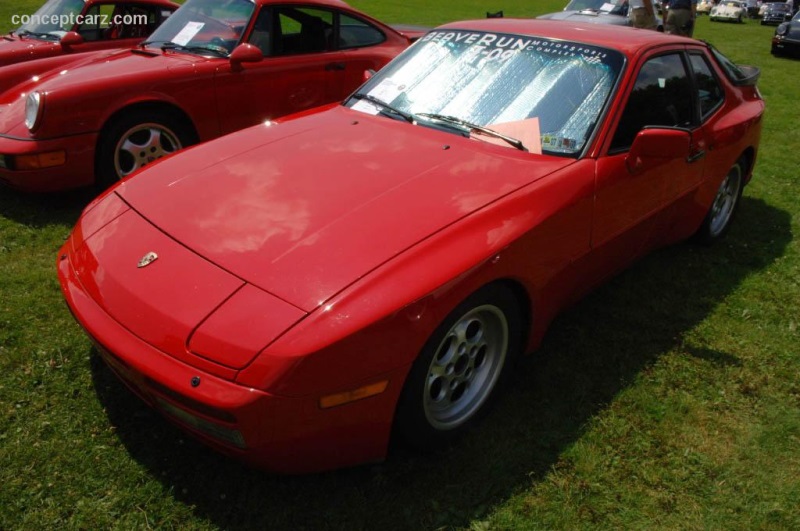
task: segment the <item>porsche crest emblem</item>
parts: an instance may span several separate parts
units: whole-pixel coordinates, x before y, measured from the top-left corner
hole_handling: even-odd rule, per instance
[[[138,268],[143,268],[148,266],[158,259],[158,255],[154,252],[149,252],[140,259],[138,263]]]

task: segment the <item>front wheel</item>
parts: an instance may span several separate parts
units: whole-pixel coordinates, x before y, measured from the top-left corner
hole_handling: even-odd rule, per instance
[[[739,159],[729,171],[719,187],[713,202],[702,224],[695,237],[700,243],[711,244],[725,235],[729,229],[740,201],[744,184],[744,171],[745,165],[744,160]]]
[[[98,146],[96,170],[96,181],[105,188],[157,160],[191,145],[197,141],[191,127],[170,113],[154,111],[127,114],[115,120],[105,129]]]
[[[474,293],[451,312],[429,339],[409,373],[398,408],[396,428],[401,438],[418,449],[432,450],[441,448],[470,428],[507,380],[509,369],[522,346],[522,322],[517,300],[509,289],[501,285],[488,285]]]

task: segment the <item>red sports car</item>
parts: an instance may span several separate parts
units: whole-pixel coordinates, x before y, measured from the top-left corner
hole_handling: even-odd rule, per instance
[[[756,86],[757,68],[737,66],[707,44],[692,39],[619,27],[534,20],[492,19],[449,24],[432,31],[371,79],[344,103],[243,131],[187,151],[119,184],[88,207],[60,253],[58,271],[65,300],[110,367],[142,398],[191,433],[221,451],[269,469],[290,472],[319,470],[384,459],[392,434],[419,447],[441,447],[469,427],[503,386],[517,356],[536,347],[553,317],[564,306],[655,247],[690,238],[712,243],[728,230],[757,157],[764,105]]]
[[[414,34],[402,34],[335,0],[189,0],[141,45],[133,49],[114,52],[98,52],[90,57],[25,79],[0,95],[0,183],[25,191],[52,191],[99,182],[108,185],[163,156],[187,146],[284,115],[342,99],[363,82],[365,70],[378,69],[408,46]],[[14,64],[0,70],[0,87],[7,86],[6,78],[20,79]]]
[[[27,61],[76,53],[115,48],[129,48],[136,45],[153,32],[180,5],[167,0],[49,0],[33,15],[16,15],[13,21],[23,23],[18,29],[3,36],[0,40],[0,67]]]

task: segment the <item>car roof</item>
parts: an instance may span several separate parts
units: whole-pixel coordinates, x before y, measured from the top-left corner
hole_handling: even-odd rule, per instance
[[[254,0],[254,3],[258,5],[279,4],[308,4],[319,5],[329,7],[353,9],[353,7],[341,0]]]
[[[509,33],[596,45],[618,50],[631,56],[643,49],[660,45],[677,44],[684,45],[689,44],[702,45],[701,41],[689,38],[655,31],[615,25],[585,23],[566,21],[532,19],[494,18],[449,23],[439,27],[435,30],[454,29],[492,32]]]
[[[180,5],[170,0],[113,0],[112,3],[134,3],[152,5],[172,8],[173,9],[180,7]],[[109,0],[88,0],[86,3],[90,4],[103,3],[107,3]]]

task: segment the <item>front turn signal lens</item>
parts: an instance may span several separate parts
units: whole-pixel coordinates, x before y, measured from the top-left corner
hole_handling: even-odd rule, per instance
[[[64,165],[66,162],[66,151],[56,151],[52,152],[30,155],[22,155],[14,157],[14,170],[34,170]]]
[[[360,387],[356,389],[344,392],[324,396],[320,398],[319,403],[320,408],[325,409],[336,407],[348,403],[360,400],[383,393],[388,386],[389,381],[386,380]]]

